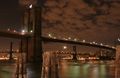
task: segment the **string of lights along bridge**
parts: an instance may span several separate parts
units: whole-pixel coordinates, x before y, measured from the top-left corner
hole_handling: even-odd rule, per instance
[[[57,40],[57,39],[60,40],[66,41],[79,42],[85,44],[90,44],[91,45],[105,47],[110,48],[115,50],[115,46],[107,45],[106,45],[102,43],[98,43],[94,41],[90,42],[89,42],[85,40],[81,40],[77,38],[67,37],[68,38],[63,37],[59,37],[53,36],[53,33],[49,33],[44,35],[46,36],[42,38],[44,39],[47,38]],[[10,33],[13,34],[18,34],[23,36],[27,36],[25,35],[30,36],[35,32],[32,30],[29,32],[25,31],[24,29],[20,31],[10,29],[9,27],[6,31],[2,31],[4,34],[6,32],[10,34]],[[120,42],[120,38],[118,38],[117,41]]]

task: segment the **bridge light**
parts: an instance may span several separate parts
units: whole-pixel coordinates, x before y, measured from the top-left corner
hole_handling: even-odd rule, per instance
[[[77,41],[76,37],[74,40],[75,41]]]
[[[120,42],[120,38],[118,38],[119,43]]]
[[[96,42],[93,42],[93,44],[96,44]]]
[[[22,30],[22,33],[25,33],[25,30]]]
[[[100,45],[102,46],[104,44],[101,43]]]
[[[116,49],[114,48],[116,47],[112,46],[113,49]]]
[[[33,33],[33,30],[30,30],[30,33]]]
[[[97,45],[99,43],[94,43]]]
[[[12,31],[15,32],[16,32],[16,30]]]
[[[84,39],[82,42],[86,42]]]
[[[63,38],[65,40],[69,40],[67,38]]]
[[[52,37],[52,35],[50,34],[47,35],[50,37]]]
[[[72,37],[68,37],[69,41],[71,38]]]
[[[63,49],[67,49],[67,46],[63,46]]]
[[[31,9],[33,7],[32,4],[28,7]]]
[[[55,39],[56,39],[56,37],[52,37]]]
[[[109,45],[104,45],[107,47],[109,47]]]
[[[63,38],[63,40],[66,40],[66,38]]]
[[[10,28],[8,28],[7,31],[10,31]]]
[[[22,31],[21,31],[22,36],[23,35],[27,32],[23,29]]]
[[[90,44],[93,44],[91,41]]]

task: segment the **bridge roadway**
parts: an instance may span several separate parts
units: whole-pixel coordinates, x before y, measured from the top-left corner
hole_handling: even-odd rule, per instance
[[[61,43],[74,44],[80,45],[93,47],[106,49],[111,50],[115,52],[116,50],[116,49],[109,46],[102,45],[96,44],[91,44],[87,42],[84,42],[72,41],[69,40],[68,42],[68,40],[56,39],[45,37],[41,37],[42,39],[42,41],[47,42],[56,42]],[[2,37],[15,38],[17,39],[28,38],[32,37],[32,34],[24,34],[16,32],[4,31],[0,31],[0,36]]]
[[[25,34],[25,35],[21,33],[17,32],[5,31],[0,30],[0,37],[3,37],[14,38],[18,39],[30,37],[30,34]]]

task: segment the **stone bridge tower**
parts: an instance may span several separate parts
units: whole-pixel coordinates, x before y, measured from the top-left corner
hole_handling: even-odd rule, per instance
[[[32,34],[32,37],[30,38],[25,39],[27,40],[23,40],[23,51],[27,53],[27,61],[32,61],[36,62],[34,61],[40,61],[41,59],[39,58],[42,58],[42,42],[41,40],[42,32],[41,28],[42,30],[41,25],[41,9],[42,9],[40,4],[38,4],[38,2],[40,3],[39,1],[35,0],[19,0],[20,5],[23,7],[23,12],[24,10],[23,15],[23,24],[22,28],[26,34],[27,33]],[[43,0],[39,0],[41,1]]]
[[[29,77],[28,75],[28,78],[36,78],[41,78],[42,66],[43,60],[42,53],[43,55],[42,46],[42,37],[41,39],[42,35],[41,20],[42,22],[41,17],[42,6],[41,3],[42,5],[42,0],[19,0],[19,2],[22,6],[24,11],[23,22],[23,29],[25,33],[27,33],[31,34],[31,37],[30,37],[26,39],[22,39],[23,44],[22,47],[23,52],[27,52],[26,53],[27,62],[30,62],[30,64],[31,65],[27,66],[29,70],[30,68],[31,72],[35,72],[33,76],[32,74],[32,77],[31,76]]]

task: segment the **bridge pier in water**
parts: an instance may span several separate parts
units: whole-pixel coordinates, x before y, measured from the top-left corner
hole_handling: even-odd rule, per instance
[[[72,59],[74,60],[77,60],[77,55],[76,46],[73,46],[73,52],[74,50],[73,57]]]
[[[10,42],[10,53],[9,60],[12,61],[13,61],[13,54],[12,56],[13,52],[13,42]]]

